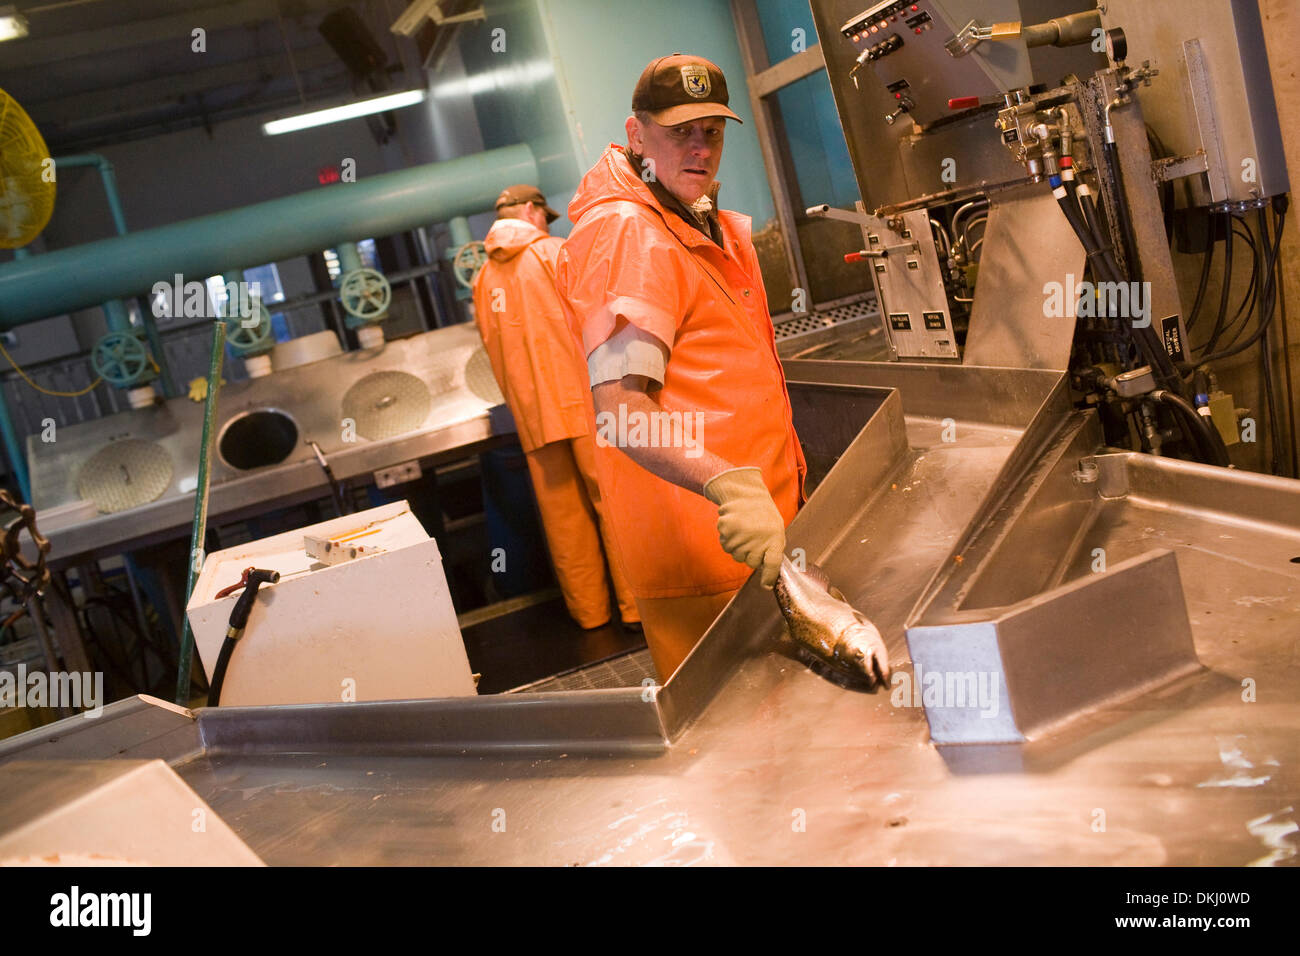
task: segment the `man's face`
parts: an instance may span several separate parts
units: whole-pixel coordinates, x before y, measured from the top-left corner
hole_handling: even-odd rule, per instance
[[[643,124],[634,117],[629,117],[627,128],[630,147],[647,160],[654,160],[654,176],[672,193],[684,202],[691,203],[706,194],[718,171],[723,148],[726,120],[722,117],[708,117],[668,127],[652,122]]]

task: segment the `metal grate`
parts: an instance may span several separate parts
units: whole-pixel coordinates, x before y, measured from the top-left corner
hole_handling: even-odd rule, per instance
[[[648,649],[643,648],[565,673],[511,689],[505,693],[552,691],[586,690],[642,686],[644,680],[649,679],[656,684],[660,682]]]
[[[355,420],[358,434],[370,440],[381,440],[405,433],[420,426],[427,418],[432,405],[430,390],[420,378],[402,371],[385,371],[367,375],[349,388],[342,401],[342,416]]]
[[[780,342],[803,335],[866,318],[876,314],[876,305],[873,297],[864,296],[853,301],[820,311],[815,311],[809,314],[783,316],[774,321],[775,339]]]
[[[104,446],[82,465],[77,478],[78,493],[81,498],[93,501],[100,513],[109,514],[119,512],[156,500],[170,487],[173,475],[173,463],[170,455],[161,445],[141,439],[123,439]]]
[[[494,405],[504,404],[505,400],[497,383],[486,351],[480,348],[473,353],[466,367],[466,385],[477,397]]]

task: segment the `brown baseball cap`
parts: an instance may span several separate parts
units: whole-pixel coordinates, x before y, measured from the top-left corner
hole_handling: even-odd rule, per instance
[[[655,122],[666,127],[705,117],[718,116],[743,122],[727,105],[729,99],[726,81],[721,69],[705,58],[675,53],[651,62],[642,73],[633,94],[632,111],[648,111]]]
[[[537,187],[527,184],[517,184],[504,189],[498,197],[495,203],[495,208],[499,211],[502,207],[525,203],[534,203],[543,207],[547,217],[548,224],[559,218],[559,214],[552,209],[547,204],[545,197]]]

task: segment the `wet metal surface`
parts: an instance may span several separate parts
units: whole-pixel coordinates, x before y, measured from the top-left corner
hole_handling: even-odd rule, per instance
[[[489,696],[468,702],[476,715],[446,702],[332,706],[294,731],[288,712],[198,714],[209,749],[198,747],[195,720],[114,705],[91,731],[66,720],[0,752],[0,757],[115,756],[137,729],[260,857],[270,864],[725,864],[729,863],[1289,865],[1297,860],[1300,781],[1300,533],[1293,508],[1300,484],[1125,454],[1098,454],[1098,479],[1070,509],[1048,569],[1004,510],[1070,414],[1046,373],[789,363],[789,377],[895,388],[791,527],[790,545],[802,548],[881,630],[896,668],[911,677],[904,628],[967,575],[957,555],[997,570],[983,586],[990,599],[1093,575],[1096,547],[1112,568],[1157,549],[1175,554],[1200,671],[1122,703],[1081,712],[1066,727],[1024,745],[938,747],[931,741],[920,693],[853,692],[773,649],[781,620],[772,596],[747,585],[669,684],[649,703],[638,690],[508,695],[523,705],[510,720]],[[564,723],[583,711],[581,744],[522,715]],[[1050,494],[1020,516],[1042,522],[1060,510]],[[626,730],[639,726],[650,744],[657,713],[662,742],[632,749]]]

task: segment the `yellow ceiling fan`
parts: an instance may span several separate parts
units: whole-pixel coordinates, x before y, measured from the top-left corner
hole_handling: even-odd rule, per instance
[[[44,141],[34,123],[18,103],[5,90],[0,90],[0,248],[13,249],[27,245],[46,227],[53,210],[56,190],[54,164]]]

